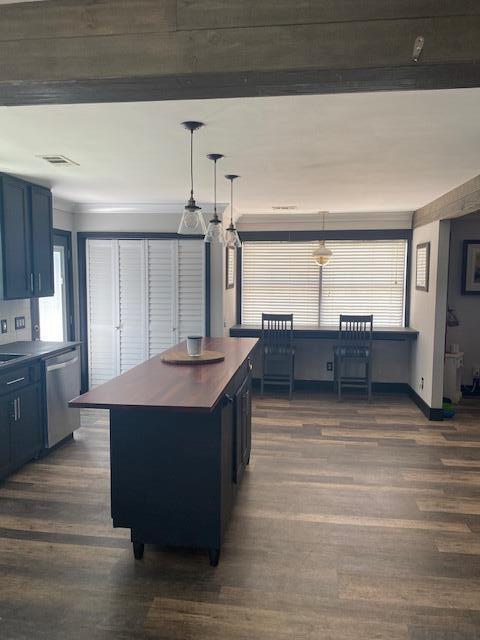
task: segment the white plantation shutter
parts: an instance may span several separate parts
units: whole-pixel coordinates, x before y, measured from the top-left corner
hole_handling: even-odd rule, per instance
[[[319,242],[245,242],[242,251],[242,324],[260,324],[262,313],[294,313],[294,323],[307,326],[338,325],[340,313],[374,314],[374,325],[403,327],[404,323],[407,245],[406,240],[339,240],[326,243],[333,253],[331,261],[321,269],[311,257]]]
[[[147,257],[148,285],[147,289],[148,311],[148,357],[151,357],[163,351],[175,343],[174,334],[176,319],[176,240],[148,240],[147,245]]]
[[[88,306],[89,376],[90,387],[97,386],[128,370],[191,335],[205,335],[205,248],[203,240],[101,240],[93,239],[87,241],[87,286]]]
[[[351,314],[374,314],[374,325],[398,327],[404,326],[404,311],[406,260],[407,246],[405,240],[386,240],[372,241],[331,241],[326,243],[333,253],[331,260],[322,273],[320,324],[325,325],[337,325],[340,313]]]
[[[119,321],[120,373],[124,372],[144,361],[147,357],[146,349],[145,268],[144,242],[140,240],[119,240],[118,245],[119,285]]]
[[[205,261],[205,243],[201,240],[179,240],[178,245],[178,287],[177,291],[178,325],[178,341],[184,340],[190,335],[205,336],[205,273],[204,269]]]
[[[116,264],[117,260],[115,242],[111,240],[87,240],[87,285],[88,327],[88,341],[89,383],[91,388],[101,384],[109,380],[117,374],[118,366],[117,356],[118,352],[117,333],[115,327],[117,323],[117,310]]]
[[[260,324],[262,313],[293,313],[295,325],[319,325],[319,269],[312,257],[316,242],[300,242],[256,241],[244,243],[242,251],[242,324]]]

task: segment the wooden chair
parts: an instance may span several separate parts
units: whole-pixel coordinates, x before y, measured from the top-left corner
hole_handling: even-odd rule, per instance
[[[265,384],[285,385],[289,387],[289,396],[291,400],[294,384],[294,364],[295,350],[293,344],[293,314],[262,314],[262,328],[261,339],[262,361],[261,393],[263,397]]]
[[[372,385],[371,374],[372,350],[373,320],[373,315],[340,315],[339,326],[338,344],[335,348],[334,356],[335,362],[335,380],[339,401],[342,397],[342,388],[348,387],[353,388],[366,388],[369,400],[371,400],[371,389]],[[348,367],[353,365],[356,369],[363,367],[364,375],[348,375]]]

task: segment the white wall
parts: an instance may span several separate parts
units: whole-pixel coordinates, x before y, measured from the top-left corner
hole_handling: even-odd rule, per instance
[[[375,341],[373,348],[372,380],[376,382],[409,384],[410,356],[410,341]],[[336,341],[324,339],[300,339],[295,341],[295,378],[299,380],[314,381],[333,381],[333,372],[327,371],[327,362],[333,362],[333,351]],[[258,379],[261,374],[260,353],[255,353],[253,375]]]
[[[436,221],[414,229],[412,243],[411,301],[410,310],[410,326],[420,332],[418,338],[412,345],[410,377],[410,386],[431,408],[442,408],[445,334],[446,330],[446,308],[448,272],[449,235],[450,221]],[[415,290],[416,262],[416,245],[430,241],[430,272],[428,292]]]
[[[480,296],[472,295],[461,295],[461,288],[463,245],[463,240],[480,240],[480,213],[476,213],[452,221],[451,230],[449,276],[448,295],[448,306],[454,309],[460,323],[458,327],[447,327],[447,347],[453,343],[459,344],[460,350],[464,352],[464,362],[463,383],[469,386],[472,382],[472,366],[480,366]]]

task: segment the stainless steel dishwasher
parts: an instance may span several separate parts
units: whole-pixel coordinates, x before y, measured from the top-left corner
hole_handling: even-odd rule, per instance
[[[71,434],[80,427],[80,410],[68,408],[68,402],[80,394],[80,354],[78,348],[45,360],[45,372],[47,405],[46,438],[45,447],[50,448],[57,444]]]

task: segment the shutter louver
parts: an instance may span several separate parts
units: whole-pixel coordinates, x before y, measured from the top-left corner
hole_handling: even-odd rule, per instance
[[[145,269],[144,242],[140,240],[119,240],[118,245],[119,267],[119,284],[120,356],[120,374],[143,362],[146,358],[145,303]]]
[[[88,346],[89,382],[90,388],[100,385],[117,375],[117,338],[115,328],[117,319],[116,314],[116,287],[115,283],[116,257],[114,241],[110,240],[88,240],[87,245],[87,301],[89,322],[88,327]]]
[[[178,341],[183,341],[190,335],[205,336],[205,273],[204,268],[205,260],[204,256],[205,246],[203,240],[179,240],[178,245]]]
[[[176,242],[167,240],[151,240],[147,242],[148,262],[148,289],[147,293],[148,305],[148,357],[153,357],[168,348],[174,343],[173,336],[173,329],[176,317],[175,308],[175,287],[176,271],[175,266]]]

